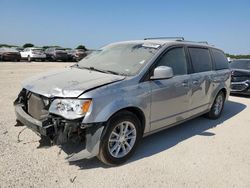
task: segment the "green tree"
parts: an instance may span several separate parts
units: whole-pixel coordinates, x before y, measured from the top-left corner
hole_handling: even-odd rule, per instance
[[[0,47],[8,47],[6,48],[11,47],[19,47],[15,45],[4,44],[0,44]]]
[[[30,43],[27,43],[23,45],[23,48],[34,47],[34,45]]]
[[[80,45],[75,48],[77,49],[82,49],[86,51],[87,51],[87,49],[84,45]]]

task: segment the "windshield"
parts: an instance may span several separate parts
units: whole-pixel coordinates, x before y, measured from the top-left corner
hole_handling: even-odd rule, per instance
[[[61,51],[66,51],[66,49],[62,48],[57,48],[54,50]]]
[[[128,43],[120,43],[118,44],[114,44],[106,46],[99,50],[93,52],[79,62],[79,68],[92,68],[101,70],[106,71],[115,72],[119,74],[126,75],[135,75],[138,71],[142,69],[149,59],[153,57],[153,55],[157,52],[160,47],[160,44]]]
[[[234,60],[234,62],[233,60],[231,64],[230,62],[230,68],[239,69],[243,69],[250,70],[250,60]]]
[[[41,49],[32,49],[32,51],[37,52],[43,52],[43,50]]]

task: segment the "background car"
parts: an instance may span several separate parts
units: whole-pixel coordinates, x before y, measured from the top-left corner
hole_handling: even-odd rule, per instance
[[[8,48],[5,47],[1,48],[0,49],[0,60],[3,61],[20,61],[21,59],[21,57],[20,52],[12,48]]]
[[[33,48],[26,48],[21,52],[20,52],[22,60],[23,59],[27,59],[29,62],[33,60],[39,60],[44,61],[46,59],[46,55],[43,50],[42,48],[37,48],[31,47]]]
[[[81,49],[77,49],[73,50],[68,50],[68,55],[70,59],[70,60],[75,61],[79,61],[85,57],[87,56],[87,52],[85,50]]]
[[[48,48],[45,50],[46,58],[47,60],[52,61],[68,61],[69,59],[68,53],[67,53],[66,49],[62,48],[58,48],[60,47],[56,48]]]
[[[230,63],[231,73],[231,78],[232,76],[231,83],[231,93],[234,94],[241,94],[250,95],[250,59],[243,59],[239,60],[234,60]]]
[[[11,48],[16,50],[20,52],[24,50],[24,48],[20,47],[11,47]]]

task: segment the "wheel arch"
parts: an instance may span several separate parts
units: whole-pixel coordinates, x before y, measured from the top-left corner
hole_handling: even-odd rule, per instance
[[[134,114],[138,118],[140,122],[142,127],[141,126],[142,130],[142,134],[144,134],[146,121],[145,115],[141,109],[137,107],[133,106],[128,106],[130,107],[125,107],[120,109],[112,114],[109,118],[109,120],[117,114],[123,111],[128,111]]]
[[[220,90],[219,91],[217,94],[221,91],[222,91],[226,99],[227,93],[228,95],[226,88],[223,88]]]
[[[223,93],[225,97],[225,101],[227,98],[229,97],[227,97],[229,93],[228,92],[226,88],[225,87],[221,87],[216,90],[215,91],[212,96],[211,98],[209,110],[211,108],[217,95],[221,92],[223,92]]]

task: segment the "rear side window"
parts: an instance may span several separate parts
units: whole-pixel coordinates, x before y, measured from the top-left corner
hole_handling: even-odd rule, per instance
[[[213,49],[212,50],[212,51],[215,63],[215,68],[216,70],[227,69],[229,68],[229,64],[227,59],[223,52],[219,50]]]
[[[194,72],[198,73],[199,72],[203,72],[212,70],[212,62],[210,54],[208,49],[202,48],[196,48],[188,47],[193,67],[194,71]]]
[[[187,63],[184,48],[182,47],[177,47],[179,48],[174,48],[166,52],[159,61],[157,65],[158,66],[168,66],[172,68],[173,70],[174,75],[180,75],[187,74]]]

